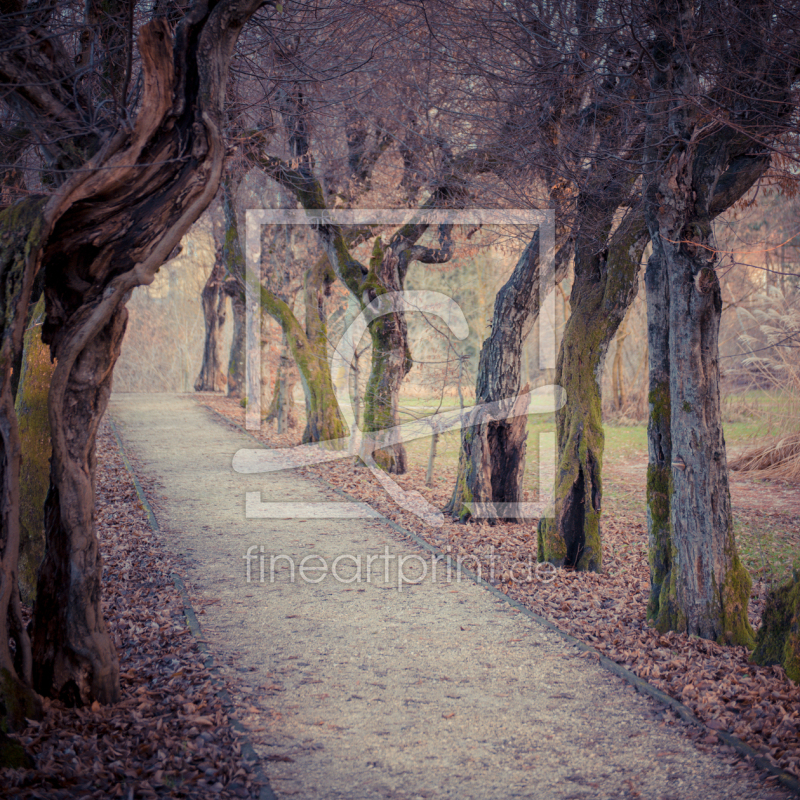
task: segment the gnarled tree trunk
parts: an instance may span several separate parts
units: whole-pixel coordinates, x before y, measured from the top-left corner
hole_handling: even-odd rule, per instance
[[[94,480],[96,469],[95,445],[96,433],[110,396],[113,367],[119,355],[127,317],[125,307],[119,307],[100,331],[83,344],[73,339],[72,347],[63,348],[51,385],[51,427],[54,432],[50,490],[45,505],[47,548],[39,572],[33,632],[36,688],[43,695],[57,689],[60,699],[68,705],[80,705],[93,697],[105,703],[118,700],[118,658],[100,607],[102,562],[95,533]]]
[[[599,571],[603,565],[600,522],[602,507],[602,465],[604,445],[601,385],[605,357],[608,348],[637,292],[637,275],[648,236],[642,216],[630,215],[620,223],[606,250],[598,248],[597,230],[577,239],[575,263],[575,279],[570,300],[572,312],[565,328],[556,368],[556,383],[566,391],[566,404],[556,413],[558,452],[555,492],[555,517],[540,520],[538,535],[538,557],[559,566],[569,566],[581,570]],[[608,228],[613,217],[605,211]]]
[[[514,398],[520,391],[523,345],[539,313],[541,268],[539,257],[540,234],[537,230],[520,257],[510,278],[498,293],[495,301],[491,335],[482,344],[476,386],[476,409],[466,421],[462,434],[456,485],[445,512],[461,522],[468,522],[477,503],[496,511],[495,503],[519,503],[522,497],[522,481],[524,473],[527,431],[527,418],[522,409],[515,409],[521,415],[502,421],[485,421],[479,405]],[[557,259],[555,282],[563,280],[566,264],[564,259]]]
[[[222,392],[226,385],[226,377],[221,367],[220,352],[220,338],[225,321],[225,304],[226,296],[223,290],[225,278],[225,268],[222,255],[222,246],[217,244],[215,262],[202,291],[201,298],[205,328],[204,352],[200,373],[194,385],[195,392]]]
[[[77,703],[112,702],[119,698],[118,660],[103,619],[100,591],[100,564],[94,527],[95,434],[106,404],[125,323],[124,297],[137,285],[147,284],[216,193],[225,152],[221,117],[228,66],[241,27],[262,4],[260,0],[222,0],[191,7],[178,27],[174,46],[168,23],[157,19],[141,27],[138,40],[142,61],[144,94],[135,123],[104,134],[99,128],[95,144],[83,142],[85,151],[95,150],[50,198],[27,200],[4,212],[11,218],[26,211],[26,240],[2,244],[17,247],[17,260],[28,264],[21,303],[6,312],[13,319],[12,346],[3,351],[2,423],[3,445],[3,549],[1,598],[4,624],[7,610],[16,603],[16,550],[18,543],[18,437],[9,384],[9,358],[21,342],[20,314],[25,314],[35,271],[43,264],[46,313],[43,336],[57,362],[51,383],[48,408],[53,450],[45,523],[46,551],[39,577],[33,624],[33,681],[38,690]],[[17,47],[0,51],[0,83],[17,98],[32,124],[49,133],[84,131],[85,113],[94,103],[72,79],[74,65],[56,45],[44,52],[40,39],[16,23],[8,38]],[[30,680],[30,659],[25,660],[25,634],[18,626],[0,635],[0,668],[8,669],[8,637],[14,637],[23,663],[16,679]],[[30,85],[38,86],[37,94],[26,93]]]
[[[39,717],[42,707],[32,688],[32,657],[31,644],[22,615],[18,582],[18,560],[20,536],[20,482],[21,448],[18,422],[14,407],[13,384],[13,369],[22,350],[24,328],[40,254],[41,238],[47,229],[42,222],[44,203],[41,198],[29,198],[0,213],[0,383],[0,720],[7,729],[18,730],[25,726],[25,717]]]

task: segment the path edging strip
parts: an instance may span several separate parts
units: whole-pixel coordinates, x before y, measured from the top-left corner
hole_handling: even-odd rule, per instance
[[[516,610],[555,633],[578,649],[595,655],[602,667],[620,677],[640,692],[649,696],[675,711],[682,720],[715,735],[727,745],[752,761],[755,765],[776,777],[783,787],[800,796],[800,781],[773,764],[744,742],[726,731],[712,729],[692,713],[687,706],[602,654],[595,648],[583,642],[560,628],[553,622],[539,615],[516,600],[508,596],[442,551],[373,508],[383,522],[402,535],[410,539],[427,551],[435,555],[437,559],[455,568],[475,583],[508,604]],[[215,409],[202,403],[202,405],[225,422],[243,433],[263,447],[263,443],[253,434]],[[335,493],[352,502],[364,503],[343,490],[331,484],[319,475],[313,475],[313,479],[317,480]]]
[[[261,784],[258,800],[278,800],[262,768],[260,759],[247,735],[249,731],[232,712],[234,708],[234,702],[224,685],[218,669],[215,665],[200,624],[191,602],[183,580],[177,573],[171,572],[170,576],[183,602],[183,610],[187,626],[197,642],[198,649],[206,657],[204,665],[212,674],[212,679],[216,686],[215,694],[222,702],[228,716],[229,726],[241,735],[238,740],[244,760],[254,763],[255,776]],[[118,444],[125,467],[132,479],[136,493],[145,512],[151,529],[157,532],[161,530],[158,521],[128,458],[117,427],[109,413],[107,419]]]

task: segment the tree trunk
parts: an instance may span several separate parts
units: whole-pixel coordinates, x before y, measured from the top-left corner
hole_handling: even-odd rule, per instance
[[[747,617],[751,580],[739,559],[734,536],[720,398],[719,329],[722,306],[712,222],[715,216],[730,207],[763,175],[771,160],[760,141],[763,110],[743,112],[741,118],[754,120],[742,129],[717,122],[708,130],[708,118],[690,98],[707,96],[683,41],[686,5],[665,13],[654,50],[656,71],[651,72],[642,194],[647,225],[653,241],[653,257],[648,268],[648,336],[651,362],[648,488],[648,518],[650,535],[651,593],[647,615],[660,630],[675,630],[719,641],[753,646],[754,636]],[[749,46],[764,54],[763,28],[759,22],[754,37],[744,34]],[[789,114],[793,108],[788,102],[780,109],[780,81],[774,85],[776,114]],[[766,91],[754,77],[755,91],[748,103]],[[737,86],[736,97],[745,97]]]
[[[555,517],[540,519],[538,534],[538,558],[558,566],[566,566],[581,570],[601,571],[602,553],[600,524],[602,505],[602,465],[604,445],[601,386],[606,351],[637,292],[637,278],[643,252],[647,242],[647,231],[642,217],[631,215],[621,223],[611,240],[607,252],[597,249],[595,235],[578,239],[575,263],[575,280],[570,300],[572,313],[565,328],[556,368],[556,384],[566,391],[566,404],[556,413],[558,452],[555,492]]]
[[[225,275],[225,268],[222,256],[222,247],[218,244],[214,266],[202,291],[201,298],[205,327],[205,335],[203,359],[200,373],[194,385],[195,392],[222,392],[226,385],[226,377],[221,367],[220,350],[220,338],[225,320],[225,304],[226,296],[223,290]]]
[[[20,537],[20,488],[21,444],[12,388],[12,370],[22,350],[24,329],[41,248],[43,202],[41,198],[30,198],[0,213],[0,327],[0,722],[5,729],[18,730],[26,726],[25,718],[41,716],[41,703],[32,690],[32,656],[30,640],[23,620],[18,583],[18,561]]]
[[[511,276],[499,292],[495,301],[491,335],[484,341],[481,351],[476,384],[476,409],[466,421],[462,434],[456,485],[445,512],[460,522],[468,522],[477,503],[489,508],[490,515],[503,516],[494,507],[495,503],[517,503],[521,501],[525,461],[527,430],[527,417],[522,409],[514,409],[520,415],[504,421],[486,421],[479,407],[483,404],[514,398],[520,391],[523,345],[539,313],[540,293],[540,234],[537,230],[519,259]],[[554,282],[562,281],[566,270],[566,259],[557,258]]]
[[[341,414],[335,393],[328,358],[328,334],[324,300],[335,277],[327,257],[322,255],[304,275],[305,335],[308,349],[305,369],[301,368],[301,375],[306,401],[306,427],[303,434],[302,442],[328,442],[331,449],[341,449],[345,444],[339,441],[348,436],[348,428]]]
[[[320,330],[315,342],[311,341],[286,302],[262,285],[261,290],[261,305],[281,326],[292,356],[299,370],[306,400],[307,422],[302,439],[304,443],[318,442],[334,449],[342,449],[347,430],[339,409],[328,363],[324,347],[327,341],[324,326]]]
[[[656,619],[661,628],[682,631],[723,642],[753,645],[753,632],[746,617],[751,581],[738,556],[733,530],[727,464],[720,405],[718,336],[722,306],[720,285],[713,267],[714,251],[680,243],[681,233],[666,232],[661,238],[669,290],[669,404],[672,462],[669,503],[672,538],[672,564],[668,581],[662,580]],[[704,238],[710,244],[710,225]],[[661,411],[668,406],[662,401]]]
[[[25,334],[21,375],[15,404],[22,450],[20,512],[19,583],[23,602],[32,606],[36,593],[36,575],[44,554],[45,542],[43,518],[43,510],[49,484],[51,446],[48,412],[48,394],[54,367],[51,362],[49,349],[40,339],[45,310],[44,297],[37,303]]]
[[[400,424],[398,409],[400,388],[403,380],[410,370],[413,364],[408,343],[408,330],[403,309],[396,308],[390,312],[373,319],[368,325],[372,345],[371,358],[371,369],[365,389],[364,429],[365,437],[374,439],[375,447],[372,456],[377,466],[389,473],[404,474],[407,470],[407,453],[401,441],[382,448],[381,444],[387,432]],[[398,257],[389,249],[384,250],[380,236],[374,244],[370,267],[370,272],[384,291],[395,292],[402,291]]]
[[[47,403],[53,451],[45,516],[46,552],[39,574],[33,624],[33,683],[42,694],[58,694],[68,702],[115,701],[119,696],[118,661],[103,619],[100,588],[100,561],[94,527],[95,435],[110,392],[111,377],[125,326],[124,298],[135,286],[147,284],[216,195],[225,151],[222,133],[222,109],[229,62],[241,27],[262,4],[259,0],[222,0],[212,5],[199,3],[188,9],[173,38],[165,21],[151,20],[139,29],[143,95],[134,124],[115,127],[105,136],[99,127],[93,154],[75,150],[68,123],[89,113],[103,116],[73,78],[74,63],[62,60],[58,48],[41,49],[39,37],[20,27],[15,29],[17,48],[0,51],[0,80],[10,95],[31,84],[38,87],[31,124],[60,131],[65,149],[80,156],[80,169],[65,176],[51,197],[28,199],[5,212],[17,230],[23,222],[24,242],[3,239],[1,263],[26,263],[24,305],[4,308],[3,321],[13,319],[13,334],[4,331],[0,396],[3,543],[0,582],[1,625],[6,625],[9,607],[13,623],[0,632],[0,672],[7,681],[29,678],[31,659],[25,656],[26,635],[19,622],[16,574],[19,529],[18,440],[8,370],[19,345],[33,280],[43,264],[46,317],[42,335],[56,360]],[[22,673],[9,660],[9,636],[14,639]]]
[[[376,449],[372,452],[375,463],[382,469],[390,473],[403,474],[407,471],[407,454],[404,446],[401,442],[381,447],[384,432],[400,424],[398,409],[400,387],[405,376],[411,368],[412,362],[408,342],[407,325],[402,311],[395,311],[372,321],[369,325],[372,348],[371,370],[365,390],[364,433],[375,439]]]
[[[277,433],[281,434],[297,425],[296,407],[293,398],[293,392],[296,381],[295,366],[290,356],[290,351],[284,334],[270,404],[263,422],[269,423],[275,421],[277,425]]]
[[[96,699],[103,703],[117,702],[119,698],[119,661],[101,610],[102,561],[96,536],[96,521],[94,504],[96,461],[95,447],[96,433],[110,396],[112,371],[119,354],[128,313],[121,305],[104,327],[83,346],[66,347],[54,372],[50,401],[50,422],[54,440],[51,467],[51,486],[45,506],[46,552],[40,568],[33,629],[35,673],[35,687],[40,694],[56,693],[66,705],[84,705]]]
[[[223,260],[228,277],[225,283],[225,292],[231,299],[233,327],[227,374],[227,393],[229,397],[239,398],[243,397],[246,362],[246,306],[244,290],[245,270],[245,261],[241,246],[235,207],[235,197],[239,182],[227,176],[223,181],[222,202],[225,224],[225,230],[222,251]]]
[[[670,620],[677,616],[673,597],[670,601],[670,588],[672,572],[672,550],[670,520],[672,481],[672,447],[671,430],[669,338],[669,283],[660,241],[654,241],[645,276],[647,299],[649,378],[648,464],[647,477],[647,508],[651,586],[646,618],[662,633],[670,628]]]

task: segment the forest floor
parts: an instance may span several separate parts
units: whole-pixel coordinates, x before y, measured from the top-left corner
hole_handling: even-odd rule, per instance
[[[713,642],[673,632],[662,635],[648,626],[645,616],[649,587],[645,506],[646,448],[631,446],[626,432],[612,439],[619,446],[608,448],[604,466],[603,573],[597,574],[560,570],[553,582],[529,581],[531,558],[536,552],[536,521],[522,524],[508,522],[459,524],[446,520],[441,527],[431,527],[395,504],[369,471],[350,458],[306,469],[376,509],[380,513],[473,569],[479,564],[482,576],[498,589],[689,707],[709,728],[731,733],[788,773],[800,778],[800,687],[788,679],[781,667],[760,667],[750,662],[747,648],[721,646]],[[740,553],[754,580],[749,610],[751,624],[758,629],[767,588],[788,575],[800,554],[800,486],[776,482],[766,484],[731,473],[731,493]],[[449,457],[438,456],[431,487],[424,484],[428,439],[409,448],[410,471],[404,476],[392,476],[403,489],[419,491],[434,507],[444,508],[454,487],[457,444],[451,440]],[[225,397],[206,395],[196,400],[242,426],[245,412],[238,403]],[[280,436],[267,424],[253,434],[269,447],[287,447],[299,444],[301,426]],[[735,761],[738,756],[710,733],[687,729],[699,744]]]
[[[122,698],[115,705],[69,708],[56,700],[44,699],[44,717],[16,736],[36,762],[36,769],[5,769],[0,774],[0,796],[20,800],[36,798],[59,800],[68,798],[137,800],[151,797],[236,798],[258,797],[259,786],[252,763],[244,760],[238,734],[230,727],[227,710],[218,694],[225,683],[205,666],[206,658],[185,622],[184,602],[170,576],[173,572],[185,574],[185,563],[166,548],[163,539],[151,529],[110,428],[104,422],[98,435],[97,506],[97,533],[104,562],[103,573],[104,610],[120,659]]]

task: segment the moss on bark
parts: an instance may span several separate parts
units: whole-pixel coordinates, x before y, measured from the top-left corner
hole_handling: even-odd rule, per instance
[[[567,403],[556,415],[559,460],[557,465],[555,491],[555,518],[542,518],[539,525],[537,550],[541,558],[558,566],[570,566],[580,570],[599,571],[602,567],[600,524],[602,489],[601,471],[604,442],[599,381],[605,350],[616,329],[604,324],[601,305],[590,302],[584,304],[582,313],[574,312],[566,328],[557,364],[556,383],[566,391]]]
[[[307,422],[302,442],[329,442],[331,447],[342,448],[342,438],[347,437],[347,427],[340,412],[325,353],[319,351],[325,339],[325,327],[318,333],[316,347],[309,339],[288,304],[263,286],[261,292],[261,305],[281,326],[292,356],[299,370],[307,404]]]
[[[720,619],[723,633],[718,637],[718,644],[743,645],[752,650],[755,646],[755,636],[747,617],[747,610],[752,583],[751,579],[746,569],[740,561],[731,532],[730,537],[733,546],[729,555],[731,563],[725,575],[720,594],[721,608]]]
[[[0,728],[5,732],[22,730],[27,726],[26,719],[40,719],[42,715],[41,700],[31,687],[24,684],[7,669],[3,668],[0,672]]]
[[[788,677],[800,684],[800,575],[795,573],[792,580],[774,589],[769,593],[762,618],[762,625],[757,632],[752,660],[759,665],[782,665]]]
[[[669,433],[671,416],[669,385],[668,381],[652,387],[649,395],[650,415],[648,433],[654,452],[648,465],[647,478],[647,504],[649,539],[648,559],[650,567],[651,585],[646,618],[659,630],[663,632],[669,629],[670,619],[675,614],[669,602],[673,560],[674,556],[670,536],[671,458],[669,447],[665,446]]]
[[[33,605],[36,589],[36,572],[44,554],[44,503],[49,485],[50,431],[47,404],[50,381],[54,367],[50,359],[49,349],[41,340],[41,323],[44,317],[44,299],[41,298],[35,308],[30,325],[24,337],[23,362],[16,402],[22,453],[20,481],[20,538],[18,574],[22,598],[26,604]]]
[[[0,731],[0,768],[17,769],[32,769],[36,766],[33,759],[19,742]]]

